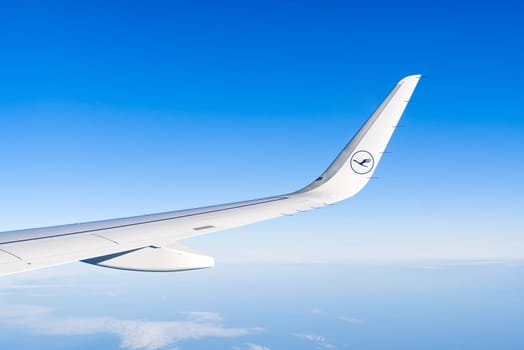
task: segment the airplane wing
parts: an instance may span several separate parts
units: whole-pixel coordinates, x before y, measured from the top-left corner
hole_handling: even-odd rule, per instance
[[[0,233],[0,275],[15,273],[70,262],[80,261],[105,267],[143,271],[175,271],[214,267],[214,259],[178,244],[181,239],[223,230],[325,206],[353,196],[363,188],[372,176],[380,159],[421,76],[413,74],[400,81],[322,175],[309,185],[295,192],[259,199],[200,208],[93,222],[15,231]]]

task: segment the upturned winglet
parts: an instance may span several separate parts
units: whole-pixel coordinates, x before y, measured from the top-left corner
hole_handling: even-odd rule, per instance
[[[327,203],[333,203],[355,195],[364,187],[373,175],[391,137],[422,75],[411,75],[400,80],[394,88],[326,170],[317,180],[296,193],[305,193],[309,196],[317,196]]]

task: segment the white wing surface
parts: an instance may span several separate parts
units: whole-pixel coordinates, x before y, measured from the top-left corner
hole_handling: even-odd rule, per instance
[[[105,267],[144,271],[177,271],[210,267],[214,266],[214,259],[177,244],[182,239],[227,229],[325,206],[353,196],[363,188],[372,176],[408,102],[421,76],[413,74],[400,81],[328,168],[316,181],[296,192],[253,200],[194,209],[69,225],[5,232],[0,234],[0,275],[13,273],[76,261],[81,261]]]

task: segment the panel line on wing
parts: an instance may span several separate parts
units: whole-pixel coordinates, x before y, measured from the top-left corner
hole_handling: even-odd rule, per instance
[[[111,242],[115,244],[119,245],[120,243],[116,241],[104,236],[99,234],[94,234],[93,232],[92,236],[96,236],[97,237]]]
[[[9,255],[19,260],[24,261],[21,257],[15,254],[3,249],[0,249],[0,251]]]
[[[194,231],[206,230],[209,229],[216,228],[215,226],[211,225],[204,225],[206,226],[202,226],[193,228]]]
[[[289,198],[285,196],[284,197],[280,197],[268,199],[268,200],[234,206],[207,211],[190,214],[175,216],[164,218],[119,225],[90,229],[86,230],[54,235],[16,240],[1,242],[0,246],[6,244],[23,242],[39,240],[48,238],[52,238],[61,237],[79,234],[96,232],[103,231],[111,229],[115,229],[135,226],[173,220],[182,218],[191,217],[220,212],[235,209],[253,206],[268,203],[284,200]]]

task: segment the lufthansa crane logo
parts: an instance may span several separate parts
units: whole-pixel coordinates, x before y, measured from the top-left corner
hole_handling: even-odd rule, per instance
[[[369,173],[373,169],[374,165],[374,159],[372,155],[368,151],[360,150],[353,154],[351,158],[350,163],[352,169],[355,173],[363,175]]]

